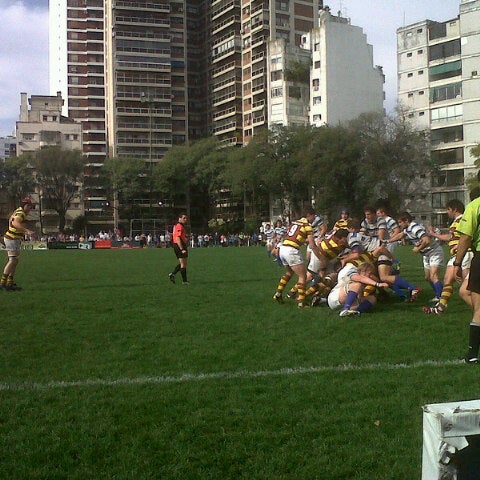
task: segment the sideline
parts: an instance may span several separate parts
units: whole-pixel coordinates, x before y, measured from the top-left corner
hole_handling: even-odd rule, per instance
[[[383,363],[377,363],[361,365],[343,364],[345,365],[308,367],[284,368],[276,370],[219,372],[192,374],[187,373],[177,376],[165,376],[107,379],[90,379],[74,381],[54,381],[42,383],[22,383],[16,384],[0,383],[0,391],[24,391],[47,390],[62,388],[109,387],[132,385],[167,384],[199,382],[209,380],[224,380],[279,376],[287,376],[314,373],[323,373],[360,371],[391,370],[412,369],[426,367],[442,367],[462,364],[460,360],[448,360],[442,361],[427,360],[418,362],[393,364]]]

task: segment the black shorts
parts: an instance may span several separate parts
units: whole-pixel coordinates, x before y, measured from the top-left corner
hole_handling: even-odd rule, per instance
[[[470,269],[467,289],[475,293],[480,293],[480,252],[475,252],[471,264]]]
[[[175,245],[174,243],[173,247],[177,258],[188,258],[188,252],[187,248],[185,248],[183,249],[184,251],[182,253],[182,248],[181,250],[176,243]]]

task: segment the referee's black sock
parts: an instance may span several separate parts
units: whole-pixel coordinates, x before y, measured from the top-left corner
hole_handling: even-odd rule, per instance
[[[187,282],[187,272],[186,268],[181,268],[180,271],[182,278],[183,282]]]
[[[172,272],[173,275],[177,275],[175,274],[177,273],[181,270],[180,265],[181,264],[177,264],[175,268]]]

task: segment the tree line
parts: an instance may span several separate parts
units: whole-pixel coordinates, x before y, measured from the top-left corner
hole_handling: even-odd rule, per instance
[[[270,202],[277,202],[282,213],[293,216],[299,215],[305,205],[315,204],[319,212],[336,215],[340,207],[349,208],[353,214],[360,214],[364,206],[379,198],[394,211],[401,209],[407,197],[419,187],[419,178],[428,176],[438,168],[429,157],[429,132],[416,130],[401,112],[395,116],[365,114],[352,121],[335,126],[313,127],[309,126],[293,127],[277,126],[261,131],[243,148],[225,146],[213,137],[172,147],[161,161],[152,165],[142,159],[118,157],[107,158],[96,181],[106,190],[110,208],[117,208],[119,218],[125,221],[136,217],[135,199],[147,197],[152,204],[168,207],[172,217],[181,209],[185,209],[198,227],[224,227],[232,231],[257,227],[260,220],[268,220]],[[81,186],[85,168],[85,160],[79,151],[65,151],[57,147],[51,147],[4,162],[0,174],[0,189],[15,201],[38,188],[59,216],[61,232],[65,226],[65,214],[74,196]]]

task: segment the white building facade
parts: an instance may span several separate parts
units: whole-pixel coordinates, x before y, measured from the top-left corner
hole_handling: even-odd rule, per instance
[[[373,50],[361,28],[350,24],[349,19],[331,14],[329,8],[325,7],[320,11],[318,26],[302,35],[300,48],[294,50],[278,41],[270,42],[268,63],[269,125],[279,124],[286,125],[305,125],[310,124],[318,127],[326,124],[333,125],[354,119],[363,113],[376,112],[384,112],[384,76],[382,68],[373,64]],[[288,79],[289,67],[292,63],[309,65],[306,82]]]
[[[440,173],[434,175],[429,183],[429,193],[425,197],[424,205],[419,213],[422,220],[430,218],[437,226],[445,221],[446,203],[454,197],[468,204],[469,197],[464,181],[477,171],[470,149],[480,142],[480,29],[480,0],[461,0],[459,17],[442,22],[427,20],[397,29],[398,97],[399,106],[418,128],[430,131],[432,159],[440,166]]]

